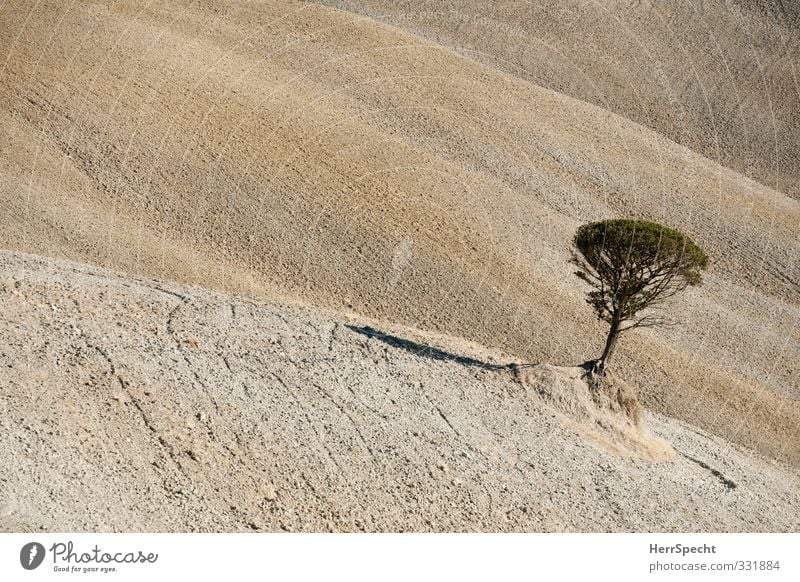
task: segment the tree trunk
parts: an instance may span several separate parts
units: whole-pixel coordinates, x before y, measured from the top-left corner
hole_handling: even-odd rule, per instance
[[[602,355],[596,364],[597,372],[604,373],[607,367],[608,362],[614,350],[619,336],[621,323],[623,323],[615,316],[612,320],[611,325],[604,350]]]

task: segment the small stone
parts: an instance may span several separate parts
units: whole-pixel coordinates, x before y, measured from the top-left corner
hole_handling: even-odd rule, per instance
[[[265,500],[270,501],[275,501],[277,498],[277,492],[274,488],[270,486],[265,491],[264,496]]]

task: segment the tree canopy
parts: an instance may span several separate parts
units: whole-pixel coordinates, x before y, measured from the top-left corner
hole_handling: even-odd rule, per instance
[[[690,286],[701,285],[703,272],[708,265],[708,256],[688,236],[678,231],[653,222],[630,219],[616,219],[585,224],[578,229],[573,240],[574,249],[572,261],[579,269],[575,274],[594,288],[587,295],[587,301],[593,308],[600,319],[610,324],[611,328],[604,353],[598,362],[604,367],[613,350],[618,334],[637,327],[665,324],[664,318],[648,310]]]

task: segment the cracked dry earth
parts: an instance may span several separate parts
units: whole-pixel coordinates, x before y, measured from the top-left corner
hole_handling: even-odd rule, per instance
[[[0,295],[5,323],[0,329],[0,530],[9,531],[567,531],[798,531],[800,478],[795,470],[754,455],[682,422],[650,412],[644,416],[651,432],[669,442],[676,452],[658,462],[583,437],[604,431],[559,403],[570,395],[556,392],[573,372],[565,368],[536,368],[539,384],[519,383],[505,366],[509,358],[464,341],[334,312],[119,275],[103,269],[22,254],[0,253]]]

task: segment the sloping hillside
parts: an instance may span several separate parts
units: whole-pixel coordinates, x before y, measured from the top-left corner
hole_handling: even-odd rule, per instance
[[[316,4],[283,0],[269,3],[12,2],[0,7],[0,247],[96,263],[130,273],[267,296],[282,296],[460,337],[508,352],[521,360],[569,366],[598,354],[604,332],[582,300],[584,290],[567,263],[569,240],[581,222],[612,216],[643,216],[684,230],[709,251],[712,265],[704,287],[685,295],[674,312],[682,324],[673,329],[639,333],[622,342],[616,369],[638,390],[649,407],[800,467],[800,290],[800,202],[749,179],[626,118],[464,56],[433,41],[367,17]]]
[[[683,0],[511,0],[486,2],[467,0],[323,0],[325,4],[363,14],[419,34],[475,60],[531,82],[603,107],[651,128],[668,137],[766,185],[798,198],[800,191],[800,132],[798,63],[800,59],[800,3],[776,0],[687,1]]]
[[[577,370],[543,366],[510,371],[508,358],[474,344],[356,317],[116,274],[89,266],[24,255],[0,253],[0,296],[5,324],[0,328],[0,531],[359,531],[797,531],[800,479],[796,472],[744,452],[689,425],[656,414],[645,415],[652,431],[668,440],[671,446],[632,421],[636,414],[601,398],[593,402]]]

